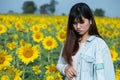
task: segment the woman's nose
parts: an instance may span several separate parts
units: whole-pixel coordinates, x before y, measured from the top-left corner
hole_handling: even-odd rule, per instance
[[[82,27],[81,26],[79,23],[75,26],[78,28]]]

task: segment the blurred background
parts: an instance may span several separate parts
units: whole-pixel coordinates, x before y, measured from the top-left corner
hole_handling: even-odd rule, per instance
[[[110,50],[110,52],[114,66],[115,70],[116,78],[116,80],[120,80],[120,0],[0,0],[0,80],[64,80],[64,75],[63,75],[57,70],[56,66],[61,50],[62,47],[66,39],[66,35],[68,19],[68,15],[70,10],[73,5],[79,2],[83,2],[87,3],[90,7],[95,17],[96,24],[99,32],[106,42]]]
[[[120,5],[118,4],[120,4],[120,0],[93,0],[95,1],[91,0],[68,0],[70,1],[66,0],[0,0],[0,13],[3,14],[9,13],[20,14],[27,13],[42,14],[48,14],[63,15],[68,15],[69,13],[69,11],[71,7],[72,6],[76,3],[80,2],[84,2],[88,4],[93,11],[95,15],[105,16],[112,17],[120,17],[120,8],[119,10]]]

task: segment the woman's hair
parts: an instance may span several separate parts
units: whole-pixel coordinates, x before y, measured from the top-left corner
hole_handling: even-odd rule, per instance
[[[83,3],[78,3],[74,5],[71,9],[69,15],[67,29],[67,34],[66,39],[63,50],[62,55],[65,60],[68,64],[72,65],[72,56],[75,55],[79,48],[78,40],[81,36],[76,32],[73,26],[75,20],[76,18],[79,23],[83,23],[84,22],[82,18],[83,17],[89,20],[91,20],[92,23],[89,28],[88,33],[90,35],[94,35],[100,37],[101,37],[98,32],[97,27],[95,22],[94,17],[91,10],[87,4]]]

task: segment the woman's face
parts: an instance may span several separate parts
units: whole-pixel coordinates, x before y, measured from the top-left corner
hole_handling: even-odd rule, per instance
[[[83,17],[82,18],[83,22],[81,23],[76,20],[78,19],[75,19],[73,26],[76,32],[80,35],[88,34],[88,32],[91,22],[92,21],[87,19]]]

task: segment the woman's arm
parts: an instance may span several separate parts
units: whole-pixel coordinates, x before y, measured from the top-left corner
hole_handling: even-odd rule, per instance
[[[67,65],[67,64],[62,56],[62,54],[63,48],[62,48],[58,61],[56,66],[59,71],[64,75],[65,75],[65,71],[64,73],[65,68]]]
[[[107,47],[104,51],[103,58],[104,64],[104,68],[105,80],[115,80],[115,76],[114,67],[110,53],[108,48]]]
[[[97,41],[100,43],[97,44],[96,55],[96,61],[94,67],[94,74],[95,80],[115,80],[115,77],[114,68],[111,56],[109,49],[106,43],[105,42],[100,40],[101,41]]]

